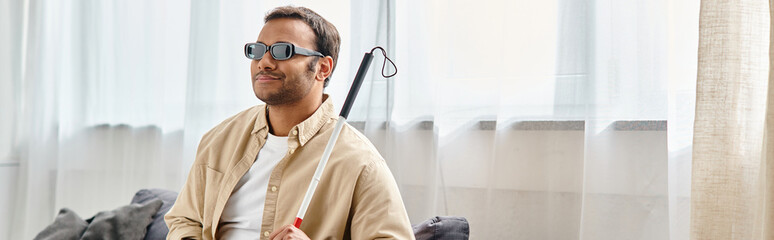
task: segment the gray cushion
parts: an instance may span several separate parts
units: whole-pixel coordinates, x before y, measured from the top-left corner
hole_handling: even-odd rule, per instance
[[[80,239],[133,239],[142,240],[146,233],[146,228],[153,221],[152,217],[162,205],[162,200],[156,199],[143,204],[137,203],[121,207],[111,211],[103,211],[94,216],[88,227]]]
[[[159,199],[164,203],[153,216],[153,221],[147,228],[147,232],[144,239],[147,240],[165,240],[169,230],[164,220],[164,216],[170,209],[173,205],[176,199],[178,194],[173,191],[161,189],[142,189],[135,194],[131,202],[132,203],[145,203],[155,199]]]
[[[47,227],[34,238],[36,240],[58,240],[62,239],[66,240],[73,239],[78,240],[87,227],[88,223],[71,210],[67,208],[62,208],[59,212],[53,223]]]
[[[469,226],[467,220],[463,217],[453,217],[437,216],[419,224],[413,225],[413,230],[417,240],[443,239],[458,240],[467,240],[469,237]]]

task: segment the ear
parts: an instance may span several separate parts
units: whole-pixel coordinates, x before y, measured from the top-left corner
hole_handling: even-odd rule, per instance
[[[331,75],[333,68],[333,61],[332,57],[328,56],[323,57],[318,60],[318,65],[319,67],[317,72],[315,76],[315,80],[319,81],[323,81]]]

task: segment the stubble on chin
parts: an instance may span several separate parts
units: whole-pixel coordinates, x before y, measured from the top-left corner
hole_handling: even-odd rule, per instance
[[[262,90],[268,90],[266,89],[256,89],[256,97],[268,105],[283,105],[293,103],[299,101],[311,92],[312,83],[313,79],[301,79],[294,81],[285,81],[288,79],[283,79],[280,88],[273,91],[259,91]],[[306,83],[302,83],[301,81],[307,81]]]
[[[299,101],[305,97],[310,93],[315,81],[315,70],[313,67],[316,61],[310,61],[305,72],[294,75],[293,74],[287,75],[283,73],[266,72],[262,71],[255,75],[269,75],[280,79],[281,85],[278,89],[271,91],[265,91],[266,89],[261,89],[261,87],[254,82],[253,83],[254,90],[257,98],[268,105],[281,105],[293,103]]]

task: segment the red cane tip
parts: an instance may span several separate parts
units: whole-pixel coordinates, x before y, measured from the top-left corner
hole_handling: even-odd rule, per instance
[[[293,224],[296,228],[300,228],[300,227],[302,220],[302,219],[297,217],[294,222]]]

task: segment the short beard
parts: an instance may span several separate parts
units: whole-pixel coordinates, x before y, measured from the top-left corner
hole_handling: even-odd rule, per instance
[[[315,60],[311,60],[307,67],[307,71],[300,78],[296,79],[297,81],[288,82],[286,76],[279,91],[273,94],[263,97],[256,95],[259,99],[268,105],[284,105],[296,102],[308,95],[312,88],[313,84],[316,64],[319,59],[319,57]]]

